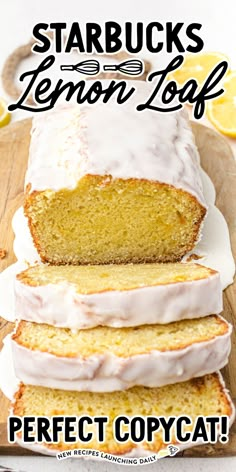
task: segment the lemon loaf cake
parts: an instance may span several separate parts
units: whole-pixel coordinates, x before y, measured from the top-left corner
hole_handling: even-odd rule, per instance
[[[234,407],[228,395],[221,377],[217,374],[210,374],[203,377],[193,379],[189,381],[159,388],[135,387],[125,391],[106,393],[100,393],[65,391],[32,386],[22,384],[15,396],[15,402],[12,410],[13,414],[20,417],[31,416],[46,416],[50,418],[54,415],[80,417],[84,415],[97,416],[109,416],[109,420],[106,426],[106,437],[103,443],[98,442],[95,435],[89,443],[80,442],[66,443],[62,440],[58,443],[50,444],[42,443],[37,445],[23,444],[19,432],[19,441],[21,445],[45,454],[54,455],[60,451],[79,448],[93,449],[120,455],[131,455],[135,457],[149,453],[157,452],[168,445],[163,443],[161,432],[156,432],[152,442],[142,442],[138,444],[130,441],[119,443],[115,440],[112,426],[115,418],[121,415],[131,418],[137,416],[141,417],[152,416],[156,417],[183,416],[189,416],[193,424],[199,415],[208,416],[228,416],[230,426],[234,418]],[[178,445],[172,429],[170,436],[170,443]],[[180,444],[181,448],[193,446],[193,443]],[[87,427],[88,432],[94,432],[94,425]],[[186,426],[191,431],[193,426]],[[126,431],[126,426],[121,430]],[[186,427],[182,427],[185,432]]]
[[[182,381],[216,371],[224,366],[227,362],[230,350],[231,327],[222,317],[212,315],[201,319],[185,320],[165,325],[148,325],[132,328],[117,328],[101,327],[73,332],[69,329],[57,328],[47,325],[21,321],[18,326],[11,340],[13,356],[13,361],[16,377],[25,383],[69,390],[110,391],[126,389],[136,385],[155,387]]]
[[[44,264],[33,266],[17,275],[15,283],[15,304],[16,318],[63,327],[74,329],[82,329],[103,325],[115,327],[126,327],[144,324],[167,323],[186,318],[195,318],[222,312],[222,293],[219,273],[213,270],[197,264],[189,263],[168,263],[166,264],[141,264],[86,266],[51,266]]]
[[[200,235],[200,227],[207,209],[201,184],[199,157],[187,115],[184,110],[177,113],[162,114],[147,110],[137,113],[135,105],[147,99],[152,89],[147,83],[135,81],[136,92],[133,98],[121,106],[112,102],[90,106],[67,105],[59,107],[41,116],[34,117],[32,129],[28,168],[25,181],[26,194],[24,207],[33,239],[42,260],[55,264],[90,264],[140,262],[172,262],[180,260],[194,246]]]

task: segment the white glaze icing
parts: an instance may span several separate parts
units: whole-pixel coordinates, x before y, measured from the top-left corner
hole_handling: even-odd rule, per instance
[[[145,102],[154,87],[142,81],[128,82],[135,87],[136,91],[132,98],[122,105],[117,105],[113,99],[109,103],[90,106],[86,105],[71,105],[58,106],[51,111],[34,117],[32,127],[28,169],[26,175],[25,184],[31,184],[31,192],[35,190],[40,191],[48,190],[57,191],[64,188],[74,189],[81,178],[88,174],[110,176],[123,179],[136,178],[162,182],[191,193],[205,208],[206,204],[202,190],[202,184],[199,173],[200,167],[200,160],[187,114],[185,110],[175,113],[162,114],[151,110],[137,111],[135,105]]]
[[[58,284],[51,284],[34,287],[17,280],[15,282],[15,313],[17,318],[40,323],[46,323],[59,327],[68,327],[72,329],[85,329],[100,325],[116,327],[124,327],[158,323],[165,324],[176,320],[195,318],[221,312],[223,308],[222,301],[222,294],[219,274],[216,273],[205,279],[161,285],[143,287],[130,290],[110,290],[86,295],[77,293],[75,285],[65,282]]]
[[[149,387],[158,387],[187,380],[213,372],[224,367],[227,362],[231,346],[230,339],[232,327],[228,324],[228,331],[224,335],[218,336],[211,340],[192,344],[183,349],[162,352],[157,350],[153,350],[146,354],[136,355],[123,358],[107,352],[102,355],[93,355],[86,358],[82,357],[61,357],[37,350],[31,350],[14,341],[8,336],[4,339],[3,359],[9,373],[4,373],[2,381],[3,392],[7,392],[14,376],[14,387],[19,379],[24,383],[68,390],[107,392],[126,389],[136,385],[143,385]],[[9,364],[6,360],[9,352]]]
[[[19,261],[6,268],[0,275],[0,310],[1,316],[8,321],[13,323],[15,320],[15,306],[14,287],[15,275],[26,269],[29,265],[21,261]]]
[[[60,450],[55,450],[49,449],[46,445],[38,444],[31,445],[23,443],[23,441],[19,438],[17,438],[17,441],[20,446],[40,454],[52,456],[56,456]],[[229,428],[232,426],[235,420],[235,407],[231,399],[229,394],[228,389],[226,389],[225,383],[220,372],[218,372],[219,380],[222,386],[223,392],[229,403],[231,410],[231,414],[229,417]],[[145,449],[138,445],[132,449],[129,453],[122,455],[122,457],[146,457],[153,454],[153,451]],[[196,443],[190,442],[183,444],[176,443],[176,447],[177,445],[181,451],[192,447],[203,445],[203,441],[200,437]],[[98,460],[94,457],[86,457],[86,460]],[[81,458],[85,460],[85,456],[80,456]],[[11,409],[11,414],[13,414],[12,411]]]
[[[18,261],[27,262],[30,264],[33,264],[37,262],[41,262],[41,260],[36,248],[35,248],[29,228],[27,219],[24,215],[23,207],[20,207],[15,213],[12,220],[12,228],[15,236],[13,244],[13,250],[16,257]]]
[[[208,213],[204,223],[202,237],[197,246],[189,253],[199,255],[201,259],[194,261],[196,262],[216,270],[219,271],[221,279],[221,285],[223,290],[233,282],[235,271],[235,264],[231,249],[231,246],[228,227],[224,217],[217,207],[210,205],[208,208]],[[189,256],[189,254],[183,258],[184,262]]]
[[[0,353],[0,389],[7,398],[12,402],[15,394],[18,389],[20,381],[16,376],[13,363],[13,358],[11,346],[11,334],[8,334],[3,341],[3,347]]]
[[[210,205],[214,205],[215,204],[216,196],[215,188],[210,178],[206,172],[201,168],[200,170],[200,174],[202,182],[203,190],[203,194],[208,206]]]

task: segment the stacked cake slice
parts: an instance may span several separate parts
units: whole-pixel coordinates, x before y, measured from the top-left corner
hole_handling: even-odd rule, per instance
[[[38,415],[51,417],[55,414],[71,416],[87,415],[96,416],[102,415],[109,416],[107,434],[111,436],[113,419],[119,415],[151,415],[170,416],[187,415],[194,421],[198,415],[216,416],[227,415],[232,422],[234,410],[221,377],[216,372],[227,363],[230,347],[231,326],[219,315],[209,315],[212,309],[221,310],[222,300],[219,273],[193,263],[110,266],[61,266],[37,265],[28,269],[17,276],[15,288],[16,306],[20,311],[19,320],[10,341],[16,378],[21,382],[15,397],[13,413],[18,416]],[[87,444],[77,443],[41,444],[31,448],[47,454],[55,454],[62,450],[81,447],[97,449],[111,453],[141,455],[160,450],[165,447],[158,432],[152,443],[118,445],[114,438],[103,444],[94,441]],[[169,307],[173,306],[172,310],[165,314],[164,296],[169,297]],[[64,312],[66,306],[72,310],[73,318]],[[135,306],[140,314],[135,321],[134,312]],[[153,310],[150,318],[150,289]],[[199,316],[193,317],[193,306]],[[140,317],[145,324],[137,324]],[[140,295],[143,290],[143,298],[140,304]],[[156,323],[159,315],[162,323]],[[170,315],[171,323],[165,323]],[[205,303],[208,292],[209,303]],[[187,301],[191,309],[187,311]],[[114,328],[115,321],[120,326]],[[109,301],[106,306],[106,294]],[[173,436],[170,442],[176,442]]]
[[[12,339],[13,356],[16,376],[25,383],[63,389],[95,391],[112,391],[126,389],[136,385],[155,387],[186,380],[212,372],[225,366],[230,350],[230,339],[231,329],[226,321],[215,314],[201,319],[185,320],[165,325],[147,325],[131,328],[118,328],[100,327],[76,332],[63,328],[59,329],[48,325],[21,321]]]
[[[38,323],[46,323],[54,326],[75,329],[85,329],[97,326],[126,327],[137,326],[145,324],[164,324],[184,319],[197,318],[222,312],[222,296],[219,272],[196,264],[165,263],[167,264],[131,264],[87,266],[54,266],[43,264],[34,266],[19,274],[15,282],[15,302],[17,318]]]
[[[114,440],[112,424],[116,416],[126,416],[131,418],[135,416],[153,417],[189,416],[193,423],[198,416],[229,416],[231,425],[233,417],[233,409],[232,404],[223,386],[221,377],[217,374],[212,374],[185,382],[159,388],[135,387],[125,391],[118,391],[110,393],[100,393],[67,391],[22,385],[17,392],[14,410],[14,414],[18,416],[46,416],[51,417],[56,415],[75,416],[89,415],[94,416],[109,416],[109,421],[106,430],[106,440],[101,444],[95,438],[87,444],[83,442],[70,443],[46,444],[31,447],[37,451],[45,454],[54,455],[60,451],[78,448],[88,448],[103,451],[108,453],[137,456],[143,456],[159,451],[167,446],[163,442],[161,434],[157,432],[153,442],[136,443],[129,441],[125,443],[119,443]],[[170,443],[176,443],[175,437],[172,433]],[[192,444],[186,444],[179,447],[185,448]],[[188,426],[188,432],[192,428]]]
[[[71,443],[42,444],[35,449],[50,455],[65,449],[81,447],[128,455],[146,454],[159,451],[164,445],[158,432],[152,442],[118,444],[113,437],[112,422],[117,415],[138,416],[172,416],[187,415],[194,421],[198,415],[215,416],[227,415],[232,423],[234,409],[218,371],[227,363],[230,347],[231,326],[218,314],[222,311],[222,295],[219,273],[197,264],[177,262],[198,242],[206,208],[201,186],[199,158],[190,127],[184,112],[162,115],[148,111],[136,113],[132,101],[123,108],[113,103],[94,107],[65,106],[34,120],[26,185],[25,211],[34,242],[44,263],[29,268],[17,276],[15,284],[16,327],[10,341],[15,372],[19,385],[12,407],[13,414],[20,416],[84,415],[109,417],[106,442],[100,444],[95,440],[87,444]],[[147,85],[136,82],[139,104],[150,91]],[[176,438],[172,435],[170,443],[176,443]]]

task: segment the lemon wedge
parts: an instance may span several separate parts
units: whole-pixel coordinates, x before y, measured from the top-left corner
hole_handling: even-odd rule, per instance
[[[185,56],[184,61],[181,67],[169,75],[169,78],[176,81],[179,85],[183,85],[186,81],[192,78],[196,79],[200,86],[206,79],[209,74],[217,64],[224,60],[228,61],[228,57],[220,53],[214,52],[205,52],[207,53],[194,54],[190,54]]]
[[[224,94],[217,98],[209,102],[207,108],[207,115],[212,124],[217,128],[217,130],[226,135],[231,137],[236,138],[236,71],[232,71],[222,82],[222,86],[225,90]]]
[[[3,99],[1,97],[0,100],[0,127],[3,127],[7,125],[10,121],[11,120],[11,116],[7,109],[7,105]]]

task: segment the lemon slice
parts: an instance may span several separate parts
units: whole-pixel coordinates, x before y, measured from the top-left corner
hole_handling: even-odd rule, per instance
[[[236,71],[232,71],[222,82],[222,86],[225,90],[225,93],[219,97],[209,102],[207,108],[207,115],[209,119],[212,123],[217,129],[217,130],[226,135],[232,137],[236,138]]]
[[[209,74],[217,64],[224,60],[228,61],[228,57],[220,53],[212,52],[213,53],[207,52],[209,53],[191,54],[185,56],[184,61],[181,67],[169,75],[169,78],[176,81],[179,85],[183,85],[186,81],[192,78],[196,79],[199,85],[203,83]]]
[[[1,97],[0,99],[0,127],[6,126],[10,121],[11,120],[11,116],[7,109],[7,105],[3,99]]]

